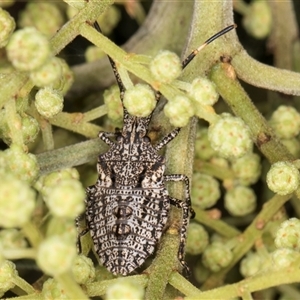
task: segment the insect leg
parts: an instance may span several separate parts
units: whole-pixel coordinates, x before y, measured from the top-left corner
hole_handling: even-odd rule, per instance
[[[182,266],[185,273],[188,277],[190,272],[188,267],[184,259],[184,252],[186,241],[187,232],[187,228],[189,223],[189,214],[190,208],[188,204],[187,203],[175,198],[169,196],[170,204],[178,208],[182,208],[182,223],[180,233],[180,242],[178,252],[178,259]]]
[[[78,253],[82,253],[82,249],[81,238],[82,237],[87,233],[89,232],[89,228],[86,227],[86,228],[82,230],[78,233],[77,237],[76,246],[77,244]],[[76,217],[75,221],[75,225],[77,229],[77,230],[81,229],[80,222],[81,224],[81,221],[85,220],[85,215],[83,212],[82,214]]]
[[[189,188],[190,184],[189,183],[189,179],[186,175],[180,174],[173,174],[169,175],[165,175],[164,177],[164,181],[183,182],[184,182],[185,186],[185,202],[189,208],[190,214],[191,214],[191,218],[193,218],[195,217],[195,213],[193,209],[192,208],[190,193]]]
[[[181,128],[175,128],[175,129],[164,137],[158,144],[154,146],[155,150],[158,151],[166,145],[176,137],[180,131]]]
[[[190,214],[192,219],[193,217],[194,219],[195,213],[191,206],[191,201],[189,189],[189,179],[186,175],[178,174],[174,174],[170,175],[165,175],[164,178],[165,181],[175,181],[173,182],[183,181],[185,184],[185,201],[180,200],[169,196],[170,204],[178,208],[182,209],[182,224],[180,234],[180,243],[178,251],[178,259],[182,265],[186,274],[189,275],[189,269],[185,261],[184,260],[184,252],[186,241],[187,232],[187,228],[189,223],[189,216]]]

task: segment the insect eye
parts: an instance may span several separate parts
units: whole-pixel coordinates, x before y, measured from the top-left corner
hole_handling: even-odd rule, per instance
[[[119,133],[116,137],[116,141],[119,142],[121,142],[123,139],[122,135],[120,134]]]
[[[148,136],[144,136],[143,139],[144,142],[150,143],[151,141],[151,140]]]

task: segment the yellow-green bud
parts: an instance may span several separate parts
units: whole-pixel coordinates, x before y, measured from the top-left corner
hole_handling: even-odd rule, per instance
[[[7,11],[4,10],[0,8],[0,48],[6,46],[11,35],[15,29],[16,25],[14,20]]]
[[[150,63],[150,70],[156,80],[160,81],[164,83],[169,83],[176,79],[181,74],[182,68],[180,58],[174,53],[170,51],[165,50],[160,52],[153,58],[153,59]]]
[[[176,127],[183,127],[187,125],[190,119],[194,114],[194,109],[192,104],[189,98],[185,96],[179,95],[178,95],[173,99],[168,101],[164,108],[164,112],[167,117],[168,117],[171,124]]]
[[[37,109],[38,112],[44,117],[48,119],[53,117],[63,110],[63,98],[61,94],[55,90],[49,87],[46,87],[41,89],[36,93],[35,100],[35,105]]]
[[[29,27],[14,32],[11,37],[7,46],[7,54],[8,58],[12,63],[15,68],[24,71],[31,71],[39,68],[46,63],[49,58],[51,53],[50,49],[50,45],[48,39],[41,33],[34,28]]]
[[[156,105],[156,101],[154,92],[151,88],[151,87],[145,84],[138,84],[133,87],[128,89],[127,89],[124,95],[124,99],[123,102],[124,106],[131,115],[139,117],[145,117],[151,114]]]
[[[220,119],[214,123],[209,126],[208,132],[208,136],[211,143],[212,148],[219,153],[220,156],[227,158],[237,158],[242,156],[248,153],[252,150],[253,144],[248,126],[244,123],[242,119],[233,116],[227,113],[223,113]]]
[[[300,176],[299,171],[291,162],[285,161],[282,161],[272,164],[266,178],[269,189],[276,193],[280,195],[286,195],[294,192],[299,186],[300,180]]]

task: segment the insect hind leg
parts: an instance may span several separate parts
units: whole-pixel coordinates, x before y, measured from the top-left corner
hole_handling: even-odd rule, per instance
[[[190,275],[190,271],[188,266],[184,259],[184,253],[186,241],[187,233],[187,229],[189,222],[189,214],[190,208],[188,204],[187,203],[175,198],[171,197],[168,199],[170,200],[170,204],[178,208],[182,209],[182,223],[180,233],[180,242],[178,252],[178,259],[181,264],[182,265],[184,274],[188,277]]]
[[[191,206],[191,201],[189,189],[189,179],[186,175],[178,174],[173,174],[171,175],[165,175],[164,177],[165,181],[172,181],[176,182],[181,181],[185,183],[185,201],[180,200],[176,198],[170,197],[169,196],[170,204],[178,208],[182,209],[182,223],[180,233],[180,242],[178,252],[178,259],[182,266],[185,274],[188,277],[190,273],[189,269],[184,259],[184,253],[186,241],[187,233],[187,228],[189,223],[189,219],[195,217],[195,213]]]

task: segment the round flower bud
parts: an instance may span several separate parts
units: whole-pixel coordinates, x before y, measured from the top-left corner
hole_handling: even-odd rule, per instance
[[[194,109],[189,98],[184,96],[179,95],[174,98],[174,99],[170,101],[171,100],[168,101],[164,108],[164,112],[167,117],[168,117],[171,124],[176,127],[183,127],[187,125],[189,121],[189,120],[194,114]]]
[[[13,33],[6,48],[8,58],[12,63],[15,68],[24,71],[31,71],[39,68],[49,59],[50,55],[50,45],[48,39],[41,33],[34,28],[24,28]]]
[[[72,272],[75,279],[77,283],[81,284],[85,284],[88,282],[92,281],[95,277],[95,269],[93,263],[93,261],[89,258],[83,255],[77,255],[74,262],[72,266]]]
[[[282,144],[286,147],[291,154],[296,157],[300,157],[300,142],[296,136],[295,138],[287,139],[281,139]]]
[[[111,6],[110,6],[99,16],[97,20],[100,25],[101,25],[101,29],[103,33],[105,36],[109,35],[119,22],[121,18],[121,13],[118,7],[114,5],[113,5]]]
[[[106,295],[105,299],[108,300],[121,300],[128,299],[143,300],[144,298],[144,290],[142,286],[136,284],[136,282],[127,280],[126,281],[121,278],[108,286],[106,291]]]
[[[169,83],[176,79],[181,74],[182,68],[181,62],[179,57],[175,53],[170,51],[164,50],[165,51],[160,51],[152,60],[150,63],[150,70],[155,79],[164,83]]]
[[[61,76],[51,84],[51,87],[59,92],[63,95],[65,95],[70,88],[74,81],[74,76],[69,66],[64,59],[58,58],[57,57],[57,61],[60,65],[61,71]]]
[[[251,251],[247,253],[246,257],[243,258],[240,265],[240,273],[246,278],[254,275],[261,270],[262,264],[263,263],[262,260],[261,256],[256,252],[253,252]]]
[[[57,217],[53,217],[48,221],[47,226],[46,236],[48,237],[58,235],[60,236],[64,236],[64,238],[68,239],[74,243],[78,240],[78,231],[74,219],[69,219]],[[86,226],[84,229],[82,225],[82,230],[86,229]]]
[[[39,172],[39,168],[37,160],[35,155],[30,153],[25,153],[20,147],[16,145],[12,145],[10,148],[4,151],[5,167],[8,171],[12,172],[16,177],[27,182],[32,183],[37,177]]]
[[[188,92],[189,95],[195,99],[197,104],[205,105],[209,105],[211,106],[215,104],[218,100],[219,96],[216,90],[216,87],[214,83],[208,79],[204,77],[199,77],[194,79],[192,83]]]
[[[79,174],[76,168],[67,168],[65,169],[53,172],[39,178],[35,185],[35,188],[45,196],[49,194],[48,193],[53,187],[58,185],[61,181],[70,179],[74,179],[79,180]]]
[[[44,2],[29,2],[26,6],[24,10],[22,10],[19,16],[19,21],[18,23],[20,27],[34,27],[38,29],[42,33],[49,37],[51,37],[61,28],[64,23],[64,19],[61,11],[55,3],[43,1]]]
[[[233,188],[226,192],[225,197],[225,207],[230,214],[234,216],[244,216],[254,211],[256,207],[256,196],[253,190],[247,187],[241,186],[237,186]]]
[[[16,227],[21,227],[28,222],[34,209],[35,205],[35,193],[26,182],[20,180],[14,177],[8,173],[3,173],[5,174],[1,174],[0,187],[0,195],[2,195],[0,198],[0,225],[7,228]]]
[[[69,240],[57,235],[58,236],[53,236],[43,240],[38,249],[37,254],[37,263],[42,270],[47,274],[54,276],[59,275],[70,270],[73,264],[74,260],[76,256],[76,249],[73,241]]]
[[[256,183],[256,182],[260,176],[261,172],[261,169],[260,158],[257,154],[253,153],[249,153],[235,160],[232,164],[232,169],[234,173],[239,180],[239,182],[243,185],[250,185]]]
[[[282,195],[286,195],[294,192],[298,188],[300,180],[299,172],[297,168],[290,162],[286,161],[282,161],[272,164],[266,178],[269,189],[275,193]]]
[[[87,62],[93,62],[98,60],[105,56],[105,54],[99,47],[93,46],[88,46],[86,50],[84,55]]]
[[[14,287],[15,285],[14,281],[15,282],[14,278],[18,276],[18,272],[17,272],[15,264],[13,262],[6,260],[0,264],[0,291],[4,292]]]
[[[36,86],[40,87],[44,87],[49,85],[53,83],[59,79],[62,73],[61,64],[59,58],[55,57],[53,57],[46,63],[40,68],[30,73],[30,77],[32,81]]]
[[[292,218],[283,222],[282,222],[277,232],[276,233],[275,241],[275,246],[278,248],[287,248],[292,249],[298,251],[300,251],[300,240],[299,236],[300,228],[300,220],[296,218]]]
[[[53,117],[62,111],[63,107],[63,98],[61,94],[51,88],[47,87],[41,89],[36,93],[35,100],[35,105],[37,109],[38,112],[44,117],[48,119]]]
[[[43,289],[41,295],[42,295],[42,299],[52,300],[57,299],[63,300],[65,299],[70,300],[70,299],[63,288],[62,287],[59,282],[58,282],[52,278],[50,278],[46,280],[43,285]]]
[[[2,229],[0,232],[0,243],[4,249],[16,249],[25,248],[27,247],[27,243],[23,235],[20,230],[13,228],[9,228],[11,229]],[[1,261],[0,263],[1,265]]]
[[[119,122],[124,119],[123,118],[123,108],[122,103],[120,98],[120,94],[119,87],[116,84],[109,88],[109,89],[104,91],[103,98],[104,96],[104,102],[107,108],[108,113],[108,117],[114,121]]]
[[[205,267],[204,267],[201,259],[200,259],[198,260],[197,260],[196,264],[193,269],[193,274],[195,278],[199,283],[203,283],[209,276],[211,272]]]
[[[202,253],[207,246],[209,241],[209,237],[207,232],[202,225],[195,223],[190,223],[188,228],[187,235],[186,252],[193,255],[197,255]]]
[[[24,114],[21,117],[22,126],[21,131],[22,129],[23,140],[25,144],[28,144],[34,142],[38,134],[40,129],[39,124],[36,119],[28,115]]]
[[[297,251],[287,248],[280,248],[271,253],[272,262],[273,262],[272,266],[279,269],[289,267],[293,265],[294,261],[299,260],[300,256],[300,253]]]
[[[280,138],[286,139],[290,139],[296,136],[300,133],[300,115],[296,109],[290,106],[288,106],[280,105],[273,113],[269,122],[272,127]]]
[[[4,10],[0,8],[0,48],[3,48],[7,44],[9,39],[11,35],[15,29],[16,25],[14,20],[7,11]]]
[[[216,122],[210,125],[208,131],[208,137],[211,143],[212,148],[219,153],[220,156],[227,158],[238,158],[244,155],[252,150],[253,144],[248,126],[239,118],[231,115],[227,113],[223,113],[221,118]]]
[[[47,195],[46,200],[47,205],[50,209],[51,213],[58,217],[76,218],[79,214],[83,212],[84,208],[85,191],[80,182],[73,179],[65,180],[60,182],[55,186],[51,190]]]
[[[192,185],[191,196],[193,200],[193,205],[200,207],[202,209],[206,209],[211,207],[216,204],[217,201],[220,197],[220,190],[218,181],[211,176],[199,173],[194,173],[192,180]]]
[[[124,95],[124,99],[123,102],[124,106],[131,115],[139,117],[144,117],[149,116],[152,112],[156,105],[155,93],[154,92],[151,88],[150,86],[143,84],[137,84],[131,88],[127,89]]]
[[[226,267],[229,265],[233,258],[233,255],[230,249],[220,242],[213,242],[212,244],[208,245],[204,251],[202,258],[203,265],[208,268],[213,272],[217,272]]]
[[[243,23],[244,27],[249,34],[258,39],[262,39],[268,36],[271,31],[272,25],[272,16],[270,7],[266,0],[255,0],[248,6],[247,13],[243,19]]]
[[[202,160],[206,160],[206,161],[210,159],[215,155],[215,151],[212,148],[209,141],[208,136],[208,129],[206,128],[204,129],[202,129],[197,132],[197,138],[195,142],[195,156],[200,159]]]

